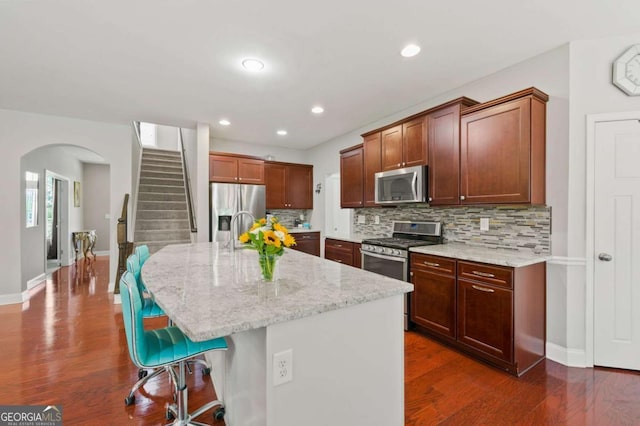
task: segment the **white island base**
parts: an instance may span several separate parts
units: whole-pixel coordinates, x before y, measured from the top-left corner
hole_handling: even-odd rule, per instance
[[[207,354],[207,358],[212,364],[212,376],[218,396],[226,403],[225,422],[227,426],[337,426],[404,425],[404,363],[403,294],[233,334],[226,337],[229,347],[228,352]],[[293,380],[273,387],[273,355],[289,349],[293,351]]]

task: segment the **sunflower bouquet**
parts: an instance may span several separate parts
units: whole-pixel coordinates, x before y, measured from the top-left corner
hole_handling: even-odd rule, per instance
[[[273,217],[268,221],[264,218],[256,220],[249,231],[240,235],[239,241],[244,244],[249,248],[257,251],[259,255],[259,261],[263,278],[267,281],[272,281],[275,268],[275,263],[278,257],[282,255],[285,247],[290,247],[296,244],[294,237],[289,233],[287,228],[280,223],[276,217]]]

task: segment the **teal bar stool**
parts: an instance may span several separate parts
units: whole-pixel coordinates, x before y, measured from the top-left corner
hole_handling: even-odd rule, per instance
[[[131,272],[127,271],[121,276],[120,287],[124,325],[130,357],[136,366],[143,369],[149,368],[159,370],[165,369],[169,372],[176,389],[176,403],[169,405],[166,414],[168,419],[175,418],[173,425],[205,425],[191,420],[216,406],[213,418],[220,419],[224,416],[224,406],[221,401],[215,400],[204,405],[189,415],[188,410],[188,396],[186,382],[186,362],[194,357],[213,350],[227,350],[227,344],[224,338],[218,338],[200,342],[192,342],[178,327],[172,326],[151,330],[144,330],[142,311],[142,296],[139,291],[135,278]],[[177,371],[172,367],[177,364]]]
[[[143,295],[143,302],[142,314],[144,318],[151,318],[165,315],[164,311],[155,303],[151,294],[143,283],[141,276],[141,265],[138,254],[134,253],[127,258],[126,267],[127,265],[127,271],[131,272],[134,276],[136,283],[141,295]],[[144,297],[145,293],[150,297]]]
[[[144,244],[138,246],[134,249],[134,253],[137,254],[140,262],[140,267],[142,267],[146,261],[150,256],[150,252],[148,246]]]

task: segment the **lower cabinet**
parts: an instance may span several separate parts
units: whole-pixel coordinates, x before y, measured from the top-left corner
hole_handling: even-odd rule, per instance
[[[325,238],[325,259],[330,260],[359,268],[361,268],[361,256],[360,252],[361,244],[347,241]]]
[[[516,268],[498,266],[414,253],[411,257],[411,275],[414,291],[411,295],[411,320],[418,330],[437,338],[515,375],[521,375],[545,357],[546,273],[546,264],[542,263]]]
[[[295,250],[307,253],[316,256],[320,256],[320,232],[314,231],[316,232],[307,232],[293,233],[292,235],[296,241],[296,245],[290,247]]]

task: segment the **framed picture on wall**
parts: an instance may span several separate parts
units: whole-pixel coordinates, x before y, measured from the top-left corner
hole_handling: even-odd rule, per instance
[[[74,207],[80,207],[80,182],[76,181],[74,181]]]

